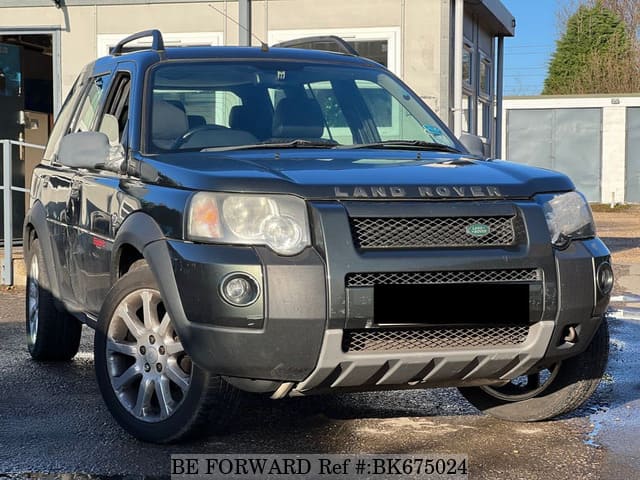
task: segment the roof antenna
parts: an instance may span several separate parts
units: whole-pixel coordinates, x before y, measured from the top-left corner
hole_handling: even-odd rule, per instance
[[[239,22],[224,12],[217,8],[211,4],[206,4],[211,8],[220,14],[227,19],[231,21],[246,31],[246,27],[241,25]],[[251,31],[251,36],[258,41],[261,45],[261,50],[264,52],[269,52],[269,45],[265,42],[252,32]]]

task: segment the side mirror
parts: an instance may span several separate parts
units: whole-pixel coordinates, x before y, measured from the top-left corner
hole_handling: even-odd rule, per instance
[[[109,139],[106,134],[99,132],[92,132],[88,131],[69,134],[63,137],[58,150],[57,161],[62,164],[70,167],[92,169],[100,164],[104,164],[109,160],[110,146]]]
[[[470,134],[464,133],[459,138],[460,141],[471,154],[485,158],[486,156],[484,150],[484,143],[482,139],[478,136]]]

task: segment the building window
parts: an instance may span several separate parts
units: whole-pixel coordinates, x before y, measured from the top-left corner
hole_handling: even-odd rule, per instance
[[[388,54],[388,40],[347,40],[347,43],[357,51],[361,56],[372,60],[388,68],[389,61]],[[339,52],[342,52],[338,45],[333,42],[327,41],[313,41],[309,42],[303,42],[296,45],[302,48]]]
[[[483,55],[481,59],[479,69],[480,69],[479,76],[479,93],[487,97],[491,95],[491,84],[492,74],[491,63],[489,59]]]
[[[463,56],[462,61],[463,63],[462,68],[462,72],[463,82],[469,86],[472,86],[473,56],[470,46],[465,44],[463,52]]]
[[[472,95],[465,93],[462,98],[462,130],[467,133],[471,133],[471,116],[473,111],[472,104],[472,99],[473,99]]]
[[[165,45],[169,47],[184,46],[215,46],[222,45],[223,41],[223,32],[192,32],[190,33],[163,33],[163,38]],[[97,54],[99,57],[109,55],[112,48],[120,41],[128,36],[128,34],[99,34],[97,37]],[[139,39],[128,44],[128,48],[124,48],[124,52],[150,48],[152,41],[150,37]]]
[[[401,55],[400,29],[396,27],[377,27],[375,28],[331,29],[305,30],[282,30],[270,31],[268,39],[270,45],[286,41],[307,37],[336,35],[342,38],[357,50],[360,55],[382,64],[391,71],[399,75],[401,71],[400,59]],[[313,45],[317,48],[328,50],[336,50],[332,45]]]
[[[477,135],[486,138],[490,138],[492,117],[491,116],[491,107],[489,101],[479,100],[477,103],[477,123]]]
[[[388,68],[388,40],[354,40],[348,42],[360,55],[376,62]]]
[[[388,40],[347,40],[347,43],[357,51],[360,56],[370,59],[388,68]],[[296,43],[296,47],[299,48],[338,52],[343,52],[339,45],[331,41],[312,41]]]

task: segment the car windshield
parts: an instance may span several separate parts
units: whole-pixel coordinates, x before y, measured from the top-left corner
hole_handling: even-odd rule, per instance
[[[153,153],[185,151],[249,149],[262,148],[423,148],[456,151],[458,145],[444,125],[414,94],[387,72],[378,68],[284,61],[221,62],[184,62],[167,64],[156,67],[151,74],[152,100],[150,104],[150,126],[146,134],[146,152]]]

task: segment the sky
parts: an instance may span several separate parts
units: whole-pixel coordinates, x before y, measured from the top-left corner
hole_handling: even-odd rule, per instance
[[[555,43],[557,39],[557,11],[561,2],[557,0],[501,0],[516,19],[516,34],[514,38],[505,37],[504,95],[537,95],[541,93],[549,61],[555,49]]]

